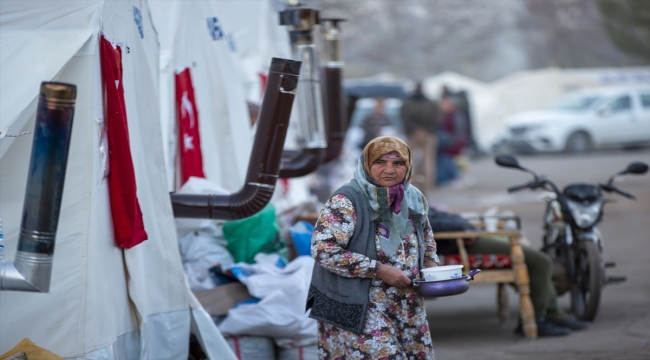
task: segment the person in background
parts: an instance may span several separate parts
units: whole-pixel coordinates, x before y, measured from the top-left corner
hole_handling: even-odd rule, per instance
[[[440,112],[437,103],[427,98],[424,94],[422,88],[422,84],[418,82],[412,95],[404,100],[400,113],[401,118],[408,143],[414,154],[414,174],[413,183],[426,194],[431,189],[435,186],[437,177],[436,172],[436,158],[437,140],[436,131],[440,117]]]
[[[480,154],[480,150],[479,150],[475,140],[472,125],[471,110],[469,98],[467,91],[463,90],[453,92],[447,85],[443,85],[441,98],[448,97],[452,98],[458,109],[466,119],[466,136],[468,140],[468,150],[472,155],[476,155]]]
[[[372,112],[370,113],[362,120],[361,127],[364,131],[364,137],[359,146],[362,150],[374,138],[381,136],[383,127],[391,125],[390,119],[388,117],[385,113],[385,100],[382,98],[376,98],[376,103]]]
[[[460,110],[463,114],[466,120],[466,130],[468,142],[468,150],[471,156],[477,156],[481,154],[481,151],[478,146],[475,139],[469,97],[466,91],[462,90],[456,93]]]
[[[560,336],[567,335],[572,331],[581,330],[588,327],[588,323],[572,319],[567,316],[557,302],[557,295],[552,279],[552,262],[548,255],[529,246],[522,245],[525,261],[529,275],[530,283],[530,296],[535,312],[538,336],[542,337],[549,336]],[[475,230],[474,226],[461,216],[457,214],[440,211],[430,208],[428,214],[430,225],[434,233],[450,231],[467,231]],[[497,254],[510,255],[510,244],[506,238],[492,237],[482,237],[477,239],[465,239],[465,247],[468,254]],[[439,240],[436,254],[443,255],[459,254],[458,248],[454,240]],[[523,335],[521,321],[515,330],[516,334]]]
[[[455,161],[457,157],[462,155],[467,145],[466,119],[461,111],[459,111],[452,97],[443,95],[440,101],[440,108],[442,116],[438,131],[438,157],[437,162],[438,174],[437,183],[445,183],[458,178],[459,171]]]
[[[427,216],[428,204],[421,192],[410,184],[412,169],[410,148],[401,140],[390,135],[371,140],[363,150],[352,181],[338,189],[323,206],[312,236],[311,253],[315,263],[306,306],[310,317],[318,321],[318,350],[320,359],[435,359],[424,302],[411,282],[418,277],[421,269],[438,265],[436,246]]]
[[[462,154],[468,144],[467,131],[467,120],[462,112],[458,108],[452,97],[448,96],[443,96],[440,101],[440,109],[442,113],[442,119],[439,128],[439,149],[442,154],[453,157]]]

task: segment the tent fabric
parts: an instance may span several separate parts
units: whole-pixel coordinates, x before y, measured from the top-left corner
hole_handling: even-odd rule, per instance
[[[162,135],[159,118],[158,76],[159,44],[146,1],[43,1],[3,1],[0,16],[0,34],[9,29],[29,39],[47,30],[53,35],[36,48],[25,40],[24,48],[0,41],[1,77],[12,72],[20,74],[20,81],[30,85],[28,94],[17,97],[17,102],[5,102],[5,96],[13,97],[2,88],[0,103],[11,105],[12,118],[22,119],[24,123],[16,130],[20,132],[33,131],[36,107],[31,105],[42,80],[51,80],[76,84],[78,92],[66,176],[60,213],[49,294],[0,291],[0,354],[10,349],[26,336],[43,347],[65,358],[122,359],[157,359],[185,357],[190,330],[212,346],[212,358],[235,359],[215,325],[201,320],[201,326],[195,325],[202,309],[188,289],[181,263],[166,179],[166,165],[163,158]],[[99,46],[99,34],[113,42],[122,44],[123,89],[137,194],[149,240],[128,250],[115,246],[108,183],[104,173],[105,159],[102,149],[102,126],[104,118]],[[7,260],[15,257],[33,134],[28,134],[14,139],[0,160],[0,216],[3,221]],[[72,43],[79,43],[81,29],[89,34],[74,50],[65,50],[67,60],[57,60],[60,52]],[[45,66],[49,69],[47,75],[41,71]]]
[[[219,13],[223,14],[223,22],[240,62],[246,97],[250,100],[259,103],[263,92],[263,76],[267,75],[269,62],[274,57],[291,59],[291,51],[288,31],[284,26],[280,26],[277,9],[271,0],[258,0],[236,1],[221,0],[215,2]]]
[[[2,97],[0,104],[0,158],[2,158],[15,138],[5,136],[18,134],[29,119],[29,116],[20,116],[24,109],[28,107],[36,109],[36,100],[41,82],[54,79],[57,74],[64,66],[79,50],[91,36],[97,19],[95,18],[99,2],[85,1],[48,2],[44,1],[39,2],[37,7],[33,1],[3,0],[0,15],[0,46],[1,50],[0,55],[0,93]],[[15,71],[15,69],[27,68],[21,60],[34,54],[47,54],[46,60],[41,55],[27,71]],[[54,43],[58,44],[56,51],[49,51]],[[30,21],[40,25],[25,27]],[[64,42],[56,41],[63,38],[68,40]]]
[[[160,52],[161,123],[164,130],[163,137],[165,160],[170,191],[177,190],[182,184],[177,177],[176,155],[179,147],[176,132],[176,111],[174,103],[174,75],[176,70],[185,67],[191,68],[196,106],[201,118],[199,129],[202,138],[200,147],[203,155],[203,169],[205,178],[231,192],[235,192],[243,186],[252,147],[253,134],[250,128],[248,111],[237,58],[229,40],[230,31],[226,25],[226,17],[219,7],[222,1],[183,1],[151,0],[150,4],[153,22],[159,32]]]
[[[148,238],[142,219],[142,214],[137,196],[136,183],[129,141],[129,134],[125,104],[122,70],[122,50],[120,45],[111,44],[103,35],[100,39],[100,49],[102,80],[102,86],[104,98],[104,112],[109,148],[109,171],[108,178],[111,212],[116,243],[123,248],[132,248]]]
[[[224,26],[235,50],[235,54],[241,67],[243,85],[246,98],[253,103],[261,103],[270,59],[274,57],[278,58],[293,59],[287,27],[279,25],[278,10],[286,6],[275,0],[258,0],[236,1],[220,0],[214,2],[222,16]],[[285,149],[298,149],[296,135],[298,124],[298,112],[294,102],[285,142]],[[294,187],[304,187],[300,181],[293,185],[295,180],[289,180]]]

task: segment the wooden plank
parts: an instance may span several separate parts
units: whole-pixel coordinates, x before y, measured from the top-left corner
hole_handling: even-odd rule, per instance
[[[321,213],[314,212],[312,213],[307,213],[301,214],[296,216],[295,221],[296,223],[300,221],[305,221],[313,225],[315,225],[317,221],[320,214]]]
[[[482,283],[486,282],[499,283],[515,283],[515,275],[514,271],[510,270],[483,270],[478,273],[470,283]]]
[[[210,290],[195,292],[194,294],[197,299],[209,314],[218,316],[227,314],[228,310],[234,307],[237,303],[251,298],[252,297],[247,290],[247,287],[243,284],[239,282],[234,282],[215,287],[216,288]]]

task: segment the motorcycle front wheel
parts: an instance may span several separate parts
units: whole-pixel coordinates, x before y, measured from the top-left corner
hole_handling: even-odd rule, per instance
[[[583,241],[578,244],[578,248],[575,257],[575,280],[571,285],[571,293],[572,307],[574,314],[578,319],[586,321],[592,321],[596,316],[599,305],[601,292],[604,282],[604,271],[603,262],[597,244],[591,241]]]

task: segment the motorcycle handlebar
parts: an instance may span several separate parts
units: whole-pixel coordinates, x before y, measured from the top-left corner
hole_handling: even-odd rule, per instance
[[[606,184],[599,184],[600,188],[606,191],[607,192],[615,192],[625,197],[634,200],[637,198],[632,194],[627,192],[619,189],[612,185]]]
[[[629,199],[636,200],[636,196],[633,195],[626,191],[621,190],[616,188],[612,186],[612,190],[624,196]]]
[[[531,183],[526,184],[517,186],[510,187],[506,190],[510,193],[520,191],[527,188],[531,188]]]

